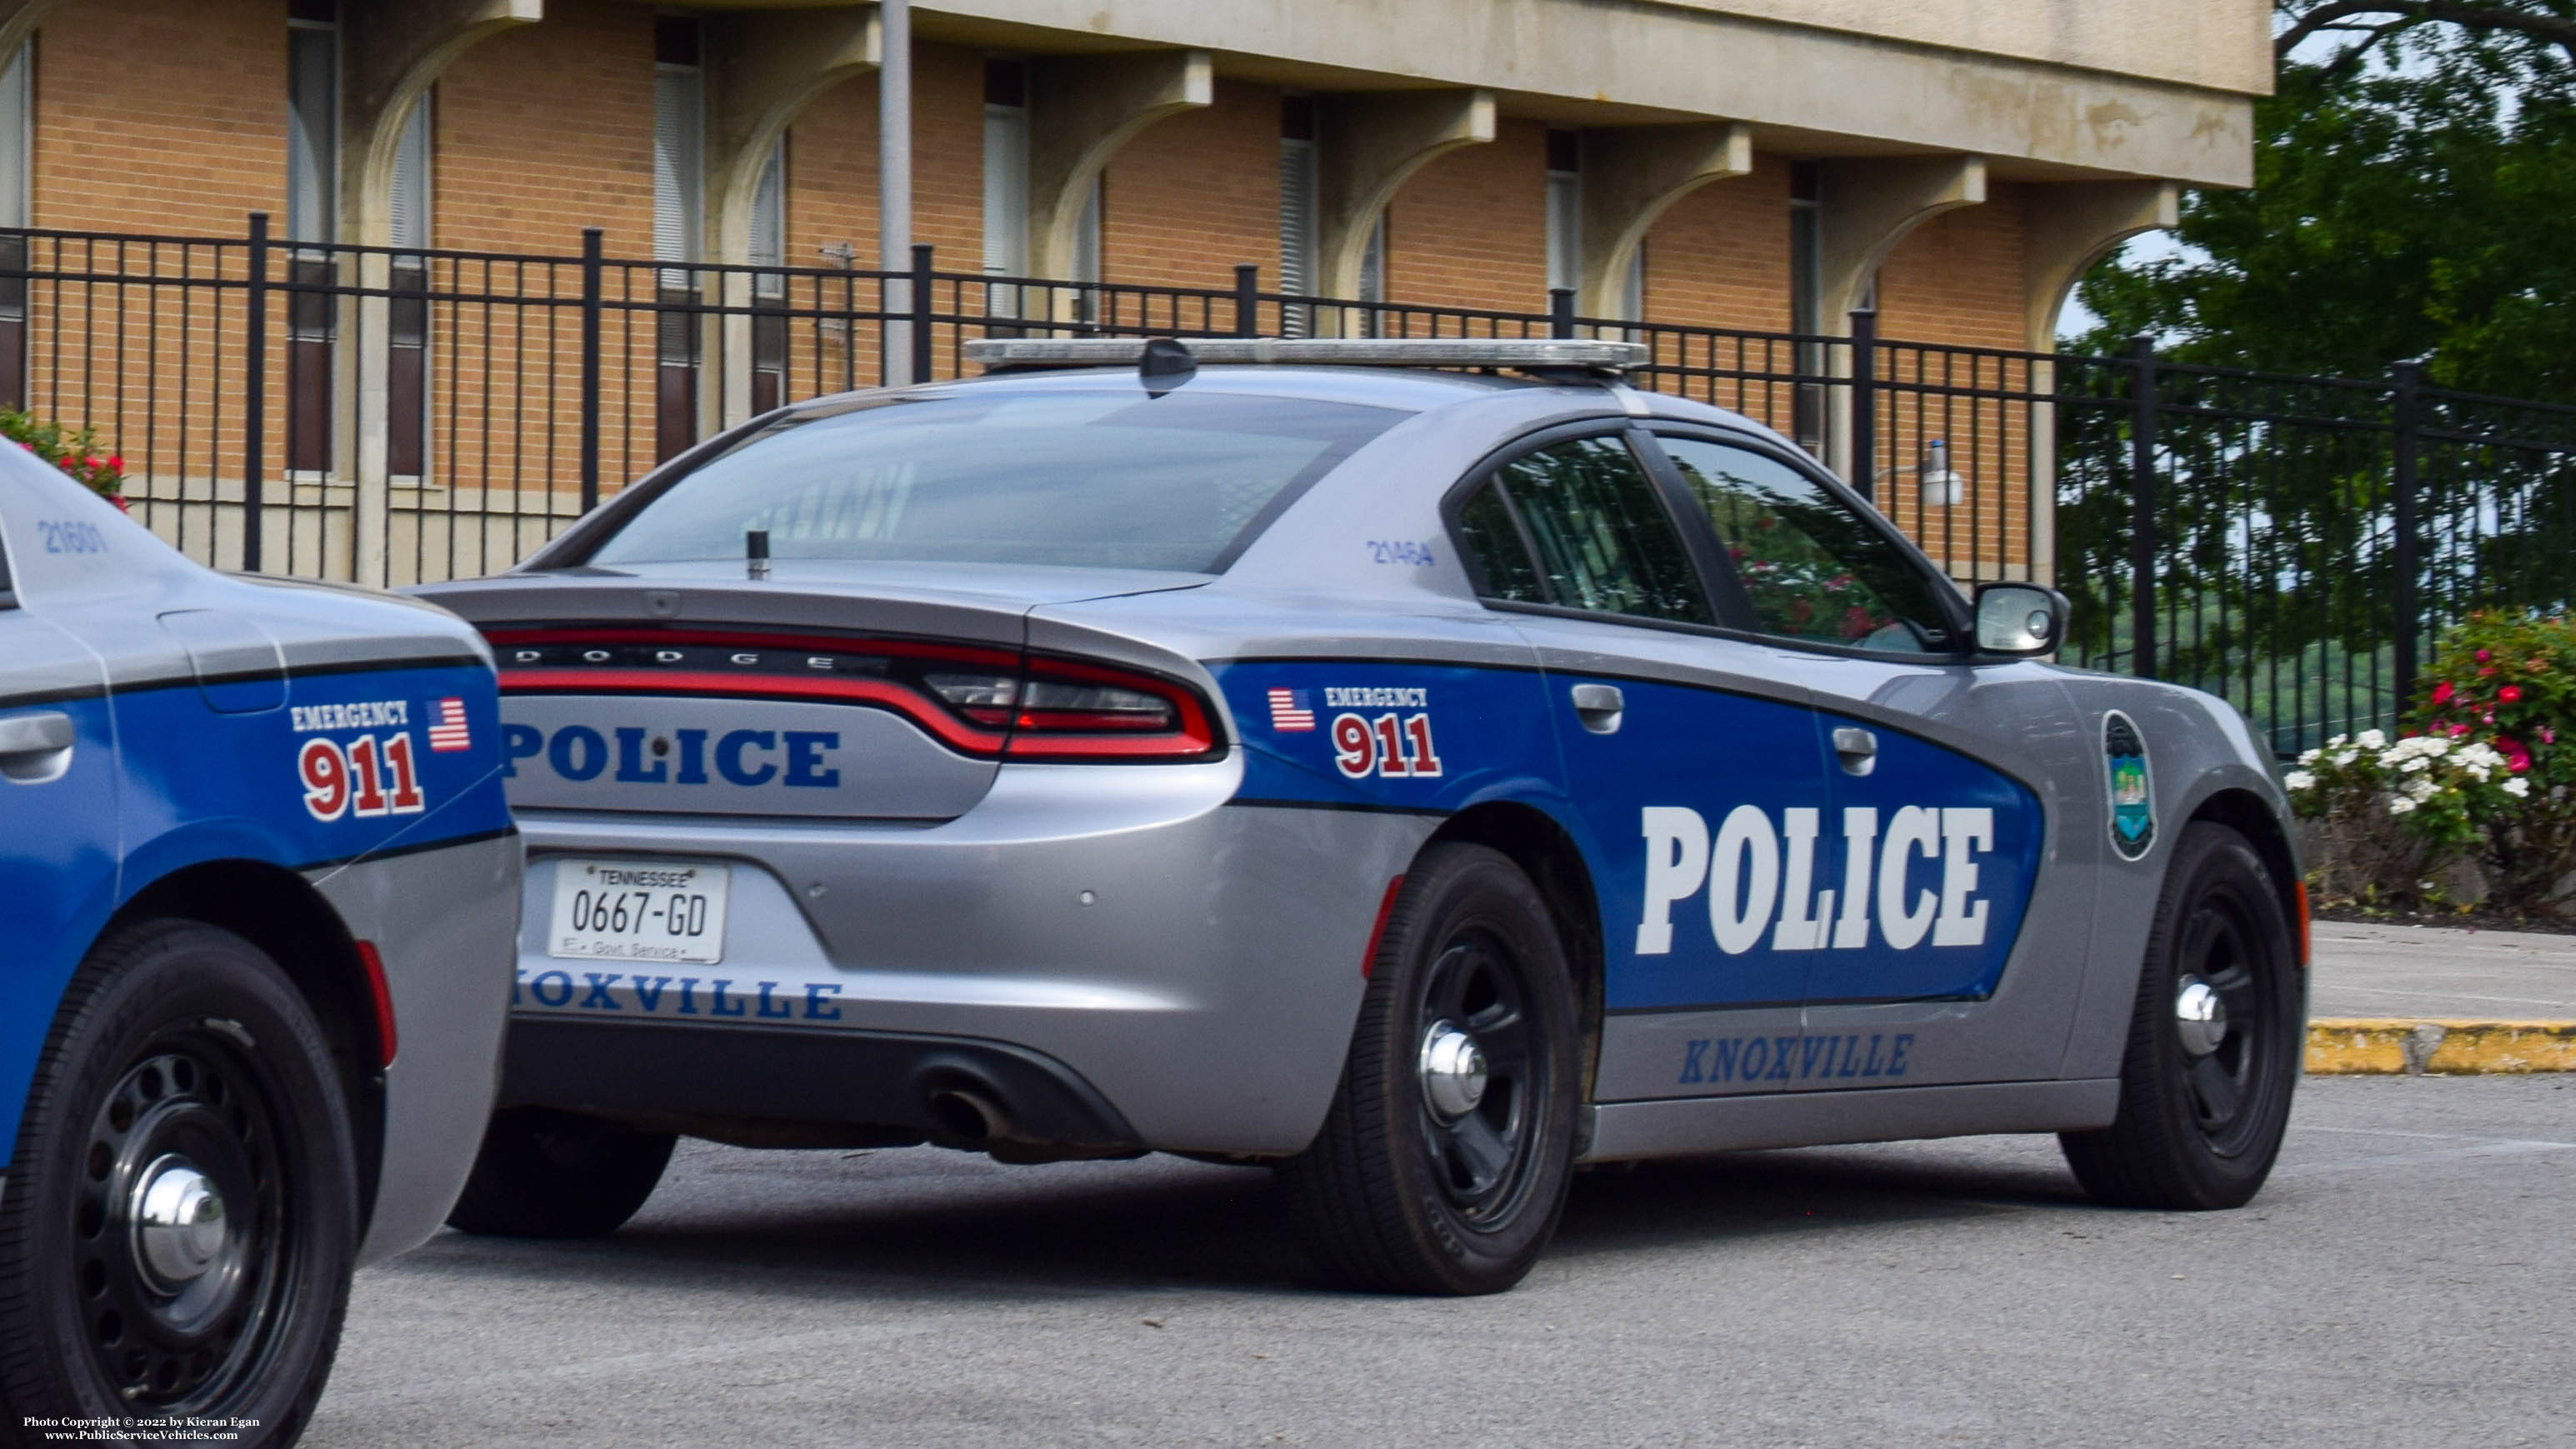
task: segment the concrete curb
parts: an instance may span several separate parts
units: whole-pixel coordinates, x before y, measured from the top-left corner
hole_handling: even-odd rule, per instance
[[[2309,1025],[2305,1069],[2311,1075],[2372,1074],[2478,1074],[2576,1071],[2576,1021],[2442,1021],[2346,1018],[2313,1020]]]

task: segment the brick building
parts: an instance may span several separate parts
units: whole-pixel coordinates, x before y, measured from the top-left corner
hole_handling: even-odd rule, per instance
[[[1573,288],[1584,316],[1832,335],[1871,302],[1883,337],[2045,351],[2072,281],[2120,239],[2170,221],[2178,189],[2251,180],[2250,103],[2271,84],[2265,0],[1922,0],[1902,7],[1859,0],[927,0],[912,13],[913,230],[946,271],[1217,288],[1244,262],[1274,291],[1543,313],[1552,287]],[[879,16],[865,3],[651,5],[623,0],[0,0],[0,229],[240,237],[247,212],[268,212],[281,242],[565,256],[596,226],[611,258],[799,269],[871,265],[876,253]],[[279,420],[272,461],[324,488],[450,476],[475,411],[452,398],[469,368],[435,362],[440,344],[350,304],[300,332],[272,358],[307,415]],[[653,437],[610,449],[612,478],[776,397],[755,344],[724,349],[734,371],[714,378],[634,365],[613,384],[654,409]],[[61,363],[22,303],[14,347],[21,396]],[[144,460],[154,475],[234,469],[239,439],[195,465]],[[404,262],[349,254],[342,283]],[[74,417],[131,433],[129,416]]]

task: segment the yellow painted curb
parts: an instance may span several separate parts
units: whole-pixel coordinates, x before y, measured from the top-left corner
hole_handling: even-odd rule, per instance
[[[2576,1071],[2576,1021],[2433,1021],[2398,1019],[2318,1019],[2309,1023],[2305,1070],[2310,1074],[2474,1074]]]

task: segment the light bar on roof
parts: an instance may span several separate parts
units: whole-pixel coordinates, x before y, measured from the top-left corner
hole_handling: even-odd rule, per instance
[[[1197,363],[1418,367],[1487,367],[1525,369],[1624,369],[1646,364],[1650,354],[1645,344],[1619,341],[1538,338],[1260,339],[1182,339],[1180,343]],[[993,338],[964,342],[965,359],[990,367],[1044,365],[1134,365],[1140,362],[1149,338]]]

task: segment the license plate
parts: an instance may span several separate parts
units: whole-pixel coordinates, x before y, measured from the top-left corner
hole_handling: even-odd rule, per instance
[[[730,867],[722,864],[566,859],[557,862],[547,952],[551,957],[714,965],[722,960]]]

